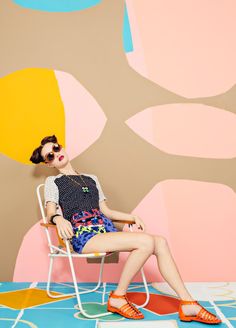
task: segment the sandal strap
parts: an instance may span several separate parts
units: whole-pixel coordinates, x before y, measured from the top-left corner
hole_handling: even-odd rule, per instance
[[[128,314],[128,315],[132,315],[135,314],[136,311],[131,307],[130,308],[130,304],[127,303],[125,304],[119,308],[119,310]]]
[[[126,298],[126,294],[122,295],[118,295],[114,294],[114,293],[113,289],[111,292],[110,290],[110,295],[108,296],[115,298]]]
[[[109,297],[116,298],[122,298],[126,300],[128,302],[119,308],[121,309],[119,310],[123,310],[128,309],[126,313],[131,312],[132,314],[136,312],[137,314],[142,315],[142,312],[138,309],[128,300],[127,295],[127,294],[122,295],[118,295],[114,294],[114,293],[113,289],[110,293]]]
[[[132,313],[136,313],[138,315],[143,315],[141,311],[135,307],[132,303],[129,303],[131,302],[127,300],[128,303],[126,305],[128,306],[130,310],[127,311],[132,311]]]
[[[215,315],[208,311],[204,308],[202,307],[200,311],[197,313],[197,317],[199,318],[213,321],[218,320],[218,319]]]
[[[180,304],[182,305],[187,304],[185,305],[190,304],[197,305],[201,306],[201,308],[197,314],[196,317],[202,319],[212,321],[218,321],[218,320],[217,316],[206,310],[198,301],[194,300],[193,301],[187,300],[180,300]]]
[[[142,314],[141,311],[137,308],[126,298],[126,299],[128,303],[137,314]]]
[[[185,305],[190,304],[197,305],[195,304],[199,305],[198,301],[194,300],[190,301],[192,300],[180,300],[181,305],[187,304]]]

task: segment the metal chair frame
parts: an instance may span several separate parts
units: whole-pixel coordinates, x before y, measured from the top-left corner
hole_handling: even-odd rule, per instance
[[[38,185],[36,191],[42,217],[43,222],[40,223],[45,229],[47,239],[50,252],[47,254],[50,258],[48,277],[47,284],[47,295],[52,298],[59,298],[67,296],[72,296],[76,295],[79,309],[84,316],[88,318],[97,318],[112,314],[112,312],[108,312],[97,314],[91,315],[86,312],[83,308],[82,303],[80,298],[80,294],[84,294],[93,292],[97,290],[100,286],[103,272],[104,264],[105,257],[110,255],[115,252],[107,252],[91,253],[81,254],[77,253],[73,250],[69,239],[62,239],[59,235],[56,227],[57,226],[47,222],[45,211],[40,193],[40,188],[44,187],[44,183]],[[97,286],[95,288],[80,292],[79,291],[73,262],[73,258],[85,258],[83,257],[101,258],[99,277]],[[71,272],[75,291],[74,293],[69,293],[58,295],[53,295],[50,291],[51,277],[53,266],[54,259],[60,257],[68,257]],[[146,300],[142,305],[138,305],[134,303],[137,308],[142,308],[148,304],[150,297],[149,291],[146,278],[142,267],[141,272],[143,280],[144,287],[146,292]],[[49,229],[56,229],[59,245],[53,245],[50,234]],[[116,220],[116,222],[123,223],[127,223],[131,232],[132,230],[132,223],[127,220]],[[103,300],[105,295],[103,290]]]

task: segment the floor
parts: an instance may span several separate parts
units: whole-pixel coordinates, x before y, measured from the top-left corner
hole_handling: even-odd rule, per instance
[[[189,323],[180,321],[177,312],[179,301],[175,293],[167,283],[149,283],[150,299],[149,303],[141,310],[146,318],[139,320],[126,319],[118,314],[112,314],[98,319],[88,319],[81,314],[77,304],[77,299],[73,296],[68,296],[59,300],[48,297],[46,293],[46,283],[42,282],[27,282],[23,283],[9,282],[0,282],[0,327],[3,328],[15,327],[20,328],[28,327],[35,328],[46,328],[54,325],[58,328],[64,327],[97,328],[113,327],[126,328],[124,327],[136,328],[140,327],[145,328],[169,328],[208,327],[213,325],[206,325],[193,321]],[[185,284],[192,296],[211,312],[216,314],[222,319],[222,324],[212,326],[216,327],[236,327],[236,282],[231,282],[191,283],[189,282]],[[116,288],[116,284],[108,283],[103,283],[97,291],[87,294],[82,294],[81,297],[84,309],[90,314],[106,312],[106,304],[109,292]],[[127,292],[129,299],[136,304],[140,304],[145,301],[145,290],[141,283],[131,283]],[[54,295],[58,295],[62,293],[70,293],[74,292],[73,283],[52,283],[51,288]],[[84,291],[95,287],[96,283],[79,283],[79,291]]]

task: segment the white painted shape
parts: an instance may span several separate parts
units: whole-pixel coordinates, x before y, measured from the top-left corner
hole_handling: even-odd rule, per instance
[[[142,319],[137,322],[137,320],[134,321],[136,322],[120,322],[122,321],[116,322],[110,322],[112,321],[106,322],[99,322],[97,327],[100,328],[117,328],[115,327],[124,328],[136,328],[140,327],[145,328],[176,328],[178,327],[176,321],[174,320],[155,320],[143,321],[146,319]]]

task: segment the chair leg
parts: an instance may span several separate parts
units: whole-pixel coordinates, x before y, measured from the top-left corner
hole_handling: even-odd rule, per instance
[[[136,306],[139,308],[141,308],[145,307],[148,303],[150,299],[150,295],[149,290],[146,279],[143,268],[142,266],[141,272],[143,280],[144,285],[146,292],[146,301],[141,305]]]
[[[52,298],[61,298],[67,296],[73,296],[77,294],[75,293],[71,293],[59,295],[55,295],[51,294],[50,289],[51,277],[53,266],[54,261],[54,257],[50,257],[49,270],[48,274],[47,289],[47,295]]]
[[[61,295],[55,295],[51,294],[50,289],[51,277],[53,266],[54,261],[54,257],[50,257],[49,269],[47,285],[47,295],[52,298],[59,298],[67,296],[73,296],[77,294],[75,293],[69,293]],[[103,257],[101,262],[100,269],[98,284],[92,289],[91,289],[84,291],[78,293],[80,294],[84,294],[89,293],[95,291],[99,288],[101,284],[101,280],[103,272],[104,263],[105,257]],[[70,286],[73,287],[74,287],[74,285]]]
[[[103,314],[91,315],[87,314],[84,310],[80,299],[80,294],[84,294],[89,293],[95,291],[100,287],[104,266],[105,256],[102,258],[100,266],[99,278],[97,286],[93,289],[84,291],[85,292],[79,292],[74,269],[73,261],[68,241],[66,241],[66,246],[72,275],[75,291],[75,293],[71,293],[60,295],[55,295],[51,294],[50,289],[51,275],[52,273],[54,257],[50,257],[49,271],[48,275],[47,288],[47,293],[49,297],[55,298],[59,298],[67,296],[72,296],[76,295],[78,303],[79,308],[81,312],[85,317],[90,318],[96,318],[112,314],[111,312],[101,313]],[[138,305],[134,303],[137,308],[142,308],[148,304],[150,297],[149,290],[147,285],[146,278],[142,267],[141,272],[142,276],[144,285],[146,292],[147,297],[145,302],[141,305]]]
[[[66,247],[68,255],[69,262],[72,275],[74,286],[76,293],[78,304],[79,309],[84,316],[88,318],[96,318],[109,315],[113,314],[111,312],[107,312],[94,315],[90,315],[87,313],[85,311],[82,306],[82,303],[80,298],[80,294],[78,291],[78,287],[75,273],[72,256],[71,257],[71,253],[68,240],[66,240]],[[102,269],[101,271],[100,269],[100,279],[101,277]]]
[[[78,293],[80,294],[84,294],[92,292],[97,290],[97,288],[98,290],[101,284],[101,281],[103,272],[104,264],[105,256],[103,257],[102,258],[100,266],[99,279],[97,285],[92,289],[87,290],[83,292]]]

